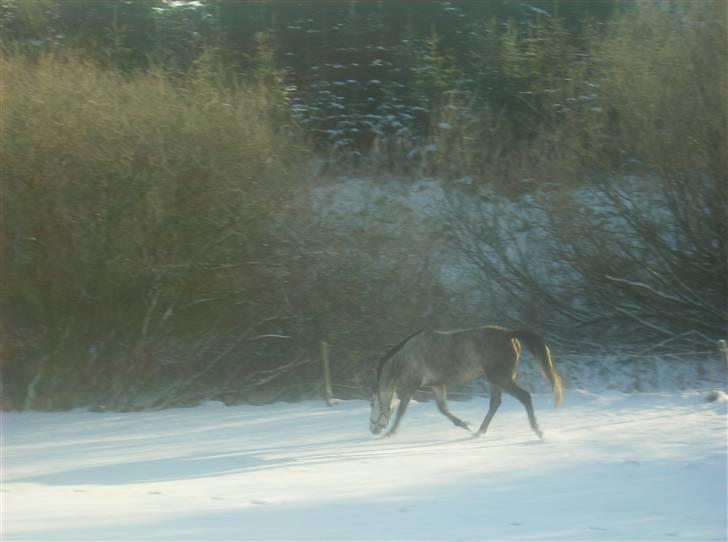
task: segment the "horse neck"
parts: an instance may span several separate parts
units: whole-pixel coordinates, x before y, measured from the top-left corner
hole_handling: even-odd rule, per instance
[[[396,387],[398,375],[396,359],[396,355],[391,358],[383,365],[382,370],[378,384],[378,391],[380,400],[383,406],[391,404]]]

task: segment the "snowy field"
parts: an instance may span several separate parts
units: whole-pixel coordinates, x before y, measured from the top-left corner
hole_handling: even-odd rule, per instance
[[[2,453],[2,540],[697,540],[726,540],[726,395],[719,393],[718,402],[706,403],[702,392],[629,395],[610,391],[598,394],[570,391],[560,409],[552,409],[548,395],[535,396],[536,411],[546,438],[540,442],[531,431],[521,406],[507,396],[487,435],[476,440],[441,416],[431,402],[412,404],[397,436],[388,439],[372,437],[368,431],[369,406],[364,401],[344,401],[330,408],[319,402],[231,407],[210,403],[196,408],[137,413],[4,413]],[[452,411],[472,423],[479,423],[487,408],[487,398],[451,403]]]

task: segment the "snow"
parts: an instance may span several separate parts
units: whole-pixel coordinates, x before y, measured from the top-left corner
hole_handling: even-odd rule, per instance
[[[212,402],[195,408],[135,413],[96,413],[81,411],[62,413],[2,413],[2,540],[681,540],[726,540],[726,402],[722,390],[708,403],[705,392],[630,394],[606,391],[598,394],[569,390],[560,409],[553,409],[548,394],[534,394],[535,409],[546,438],[540,442],[529,429],[522,406],[506,397],[487,434],[477,440],[439,415],[433,402],[412,403],[395,438],[376,438],[368,433],[369,405],[363,401],[342,401],[329,408],[321,402],[228,407]],[[466,402],[450,401],[453,413],[478,424],[487,409],[487,398],[479,397]]]

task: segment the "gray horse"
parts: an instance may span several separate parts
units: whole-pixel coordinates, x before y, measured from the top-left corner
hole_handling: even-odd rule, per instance
[[[534,332],[525,329],[511,330],[496,326],[484,326],[461,331],[418,331],[405,339],[389,351],[379,362],[375,387],[371,399],[370,431],[376,435],[388,426],[393,407],[395,390],[400,399],[394,422],[385,435],[390,436],[396,432],[410,400],[417,389],[429,386],[433,391],[439,411],[458,426],[470,431],[469,425],[451,413],[446,404],[447,385],[467,383],[484,374],[490,385],[490,400],[489,409],[480,427],[473,435],[478,436],[485,433],[501,402],[501,392],[504,391],[519,400],[525,407],[531,427],[541,439],[542,434],[535,417],[530,393],[515,384],[515,376],[521,349],[519,341],[523,342],[538,361],[544,374],[552,384],[555,404],[559,404],[562,397],[561,379],[553,365],[549,349],[542,338]]]

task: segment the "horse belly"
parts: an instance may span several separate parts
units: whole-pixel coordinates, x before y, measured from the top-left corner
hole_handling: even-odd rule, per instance
[[[473,380],[482,376],[483,374],[483,369],[481,365],[474,363],[474,364],[462,366],[455,374],[455,381],[451,384],[462,384]]]
[[[478,363],[466,363],[447,365],[439,367],[431,367],[425,370],[423,386],[438,385],[442,384],[446,385],[466,383],[480,377],[483,373],[483,367]]]

